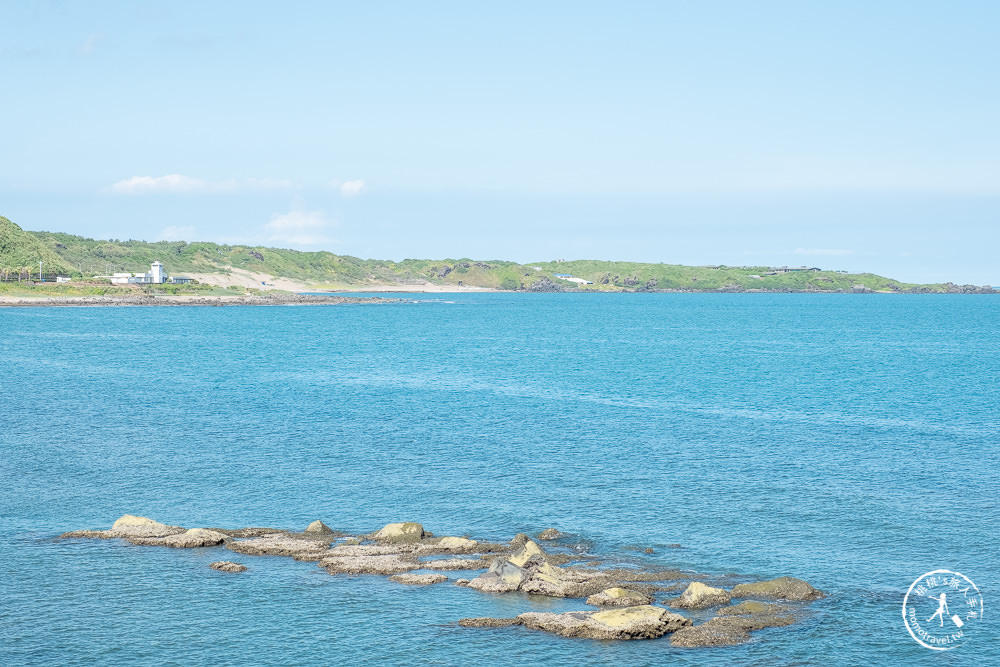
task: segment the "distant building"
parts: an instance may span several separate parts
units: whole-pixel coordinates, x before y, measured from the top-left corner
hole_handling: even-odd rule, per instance
[[[169,278],[169,282],[173,284],[188,284],[193,282],[193,278],[180,276],[173,276]]]
[[[141,274],[133,273],[115,273],[111,278],[111,282],[115,284],[162,284],[167,282],[167,275],[165,271],[164,266],[161,262],[157,261],[151,264],[150,271]]]

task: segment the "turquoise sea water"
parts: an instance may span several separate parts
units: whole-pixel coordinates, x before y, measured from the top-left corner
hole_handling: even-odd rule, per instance
[[[0,308],[0,662],[7,664],[173,663],[288,664],[379,662],[394,664],[975,664],[1000,663],[1000,490],[1000,298],[956,296],[630,294],[456,294],[385,306],[288,307]],[[741,581],[792,574],[829,593],[795,626],[758,632],[750,645],[716,649],[672,649],[667,639],[618,643],[559,638],[521,628],[478,630],[455,626],[461,617],[584,608],[582,601],[480,593],[448,584],[413,589],[376,577],[332,577],[312,564],[276,558],[235,557],[252,568],[242,576],[214,572],[206,564],[238,555],[220,548],[188,550],[128,546],[116,540],[56,540],[64,530],[108,527],[125,512],[185,526],[270,526],[300,529],[318,517],[334,528],[365,533],[391,521],[417,520],[436,533],[505,540],[552,526],[573,534],[580,549],[627,562],[639,559]],[[902,597],[919,574],[942,568],[966,574],[983,591],[985,614],[963,646],[950,652],[929,651],[910,638],[901,620]]]

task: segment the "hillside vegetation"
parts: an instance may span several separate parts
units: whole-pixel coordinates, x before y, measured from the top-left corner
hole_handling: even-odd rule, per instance
[[[307,282],[319,288],[347,289],[378,285],[382,286],[427,284],[535,291],[575,290],[588,291],[687,291],[950,292],[989,291],[972,286],[908,284],[873,274],[848,274],[831,271],[807,271],[775,272],[770,267],[695,267],[679,265],[585,260],[523,264],[501,260],[477,261],[465,258],[436,260],[408,259],[399,262],[363,259],[326,252],[306,252],[257,246],[225,245],[203,242],[147,242],[131,240],[98,240],[57,232],[28,232],[0,216],[0,278],[26,268],[37,272],[39,259],[44,262],[45,273],[57,272],[77,277],[103,275],[115,272],[145,272],[153,261],[162,261],[171,275],[190,273],[226,273],[235,268]],[[594,283],[583,285],[557,277],[565,274]]]

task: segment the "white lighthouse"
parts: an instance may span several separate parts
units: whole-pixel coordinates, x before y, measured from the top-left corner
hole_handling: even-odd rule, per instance
[[[158,284],[163,284],[166,280],[164,266],[160,261],[155,261],[151,266],[150,277],[151,275],[151,283]]]

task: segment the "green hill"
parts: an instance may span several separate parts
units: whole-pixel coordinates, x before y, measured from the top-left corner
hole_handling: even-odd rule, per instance
[[[349,289],[377,285],[431,284],[513,290],[645,291],[882,292],[993,292],[986,288],[945,284],[923,285],[904,283],[873,274],[849,274],[832,271],[785,269],[766,267],[698,267],[664,264],[584,260],[522,264],[499,260],[444,259],[440,260],[409,259],[401,261],[369,260],[326,252],[307,252],[258,246],[225,245],[203,242],[147,242],[131,240],[98,240],[62,233],[25,231],[5,218],[0,217],[0,276],[27,268],[37,272],[37,261],[43,261],[46,273],[57,270],[77,277],[122,272],[145,272],[153,261],[162,261],[173,276],[188,273],[227,273],[239,269],[308,282],[320,289]]]
[[[29,232],[25,231],[5,217],[0,216],[0,279],[19,274],[25,276],[32,274],[38,277],[39,261],[43,262],[43,270],[46,274],[55,273],[66,273],[70,271],[69,265],[58,255],[55,249]]]

